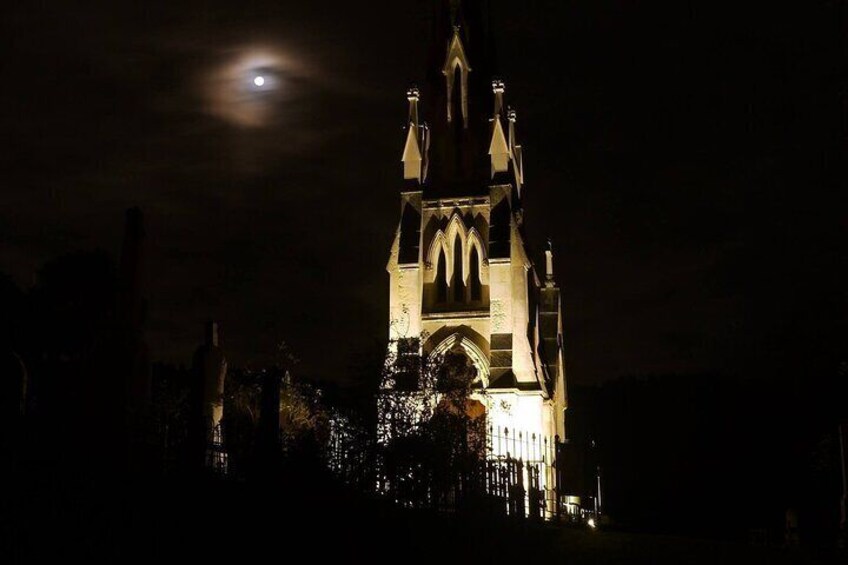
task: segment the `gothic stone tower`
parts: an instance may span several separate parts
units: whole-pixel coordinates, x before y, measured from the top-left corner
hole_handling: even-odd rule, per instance
[[[495,79],[485,1],[444,0],[434,17],[436,32],[427,96],[432,123],[422,121],[419,114],[420,91],[412,87],[407,94],[409,109],[402,159],[405,184],[401,194],[401,217],[387,267],[390,277],[390,341],[419,347],[424,356],[461,350],[477,368],[479,385],[487,391],[489,425],[546,437],[564,436],[565,387],[560,292],[554,281],[552,249],[546,251],[545,281],[540,280],[525,244],[522,207],[524,168],[522,148],[516,137],[516,112],[504,105],[504,82]]]

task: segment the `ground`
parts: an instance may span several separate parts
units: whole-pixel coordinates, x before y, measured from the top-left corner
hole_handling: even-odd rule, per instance
[[[804,550],[611,531],[558,527],[472,516],[430,514],[399,509],[387,503],[347,492],[325,478],[318,480],[293,476],[271,485],[221,483],[193,478],[156,484],[116,485],[106,489],[88,483],[69,489],[71,479],[61,478],[17,490],[12,505],[3,507],[3,542],[12,542],[11,563],[31,563],[70,557],[92,563],[198,562],[209,559],[221,564],[277,556],[281,562],[291,558],[341,559],[349,563],[436,560],[444,562],[528,562],[539,559],[552,563],[574,564],[641,563],[654,565],[692,563],[798,564],[840,562],[839,555]]]

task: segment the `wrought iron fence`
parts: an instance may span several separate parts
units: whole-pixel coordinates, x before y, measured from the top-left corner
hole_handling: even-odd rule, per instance
[[[512,517],[545,520],[555,519],[561,512],[557,467],[558,440],[508,429],[490,427],[486,432],[485,453],[469,451],[448,459],[434,458],[428,451],[375,441],[342,422],[332,423],[329,445],[328,462],[332,471],[345,482],[371,492],[375,492],[405,507],[451,512],[464,511],[484,511]]]
[[[206,448],[204,464],[206,469],[210,470],[213,474],[223,477],[227,475],[228,471],[228,455],[225,449],[224,444],[223,431],[220,422],[210,430]]]

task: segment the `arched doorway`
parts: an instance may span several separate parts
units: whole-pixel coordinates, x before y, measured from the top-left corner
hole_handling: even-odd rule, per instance
[[[450,352],[460,352],[465,355],[476,370],[476,374],[473,383],[484,388],[488,387],[489,379],[489,363],[487,355],[481,349],[472,339],[457,332],[456,332],[441,341],[438,345],[434,347],[430,354],[430,360],[443,356]]]

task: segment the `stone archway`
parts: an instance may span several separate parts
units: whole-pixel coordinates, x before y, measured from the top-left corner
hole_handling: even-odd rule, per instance
[[[438,356],[442,356],[451,351],[459,350],[467,356],[477,371],[477,376],[474,382],[481,384],[483,388],[488,387],[489,379],[489,361],[486,355],[474,341],[458,332],[452,334],[440,342],[430,353],[430,358],[432,359]]]

